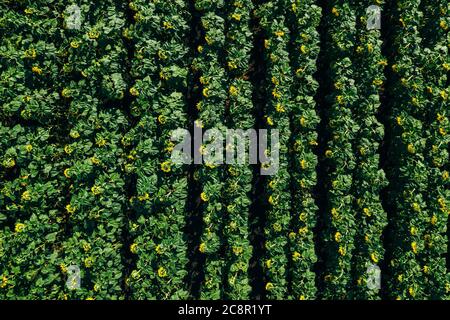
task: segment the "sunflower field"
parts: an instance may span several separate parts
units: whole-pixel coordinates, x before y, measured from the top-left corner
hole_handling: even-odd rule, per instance
[[[450,210],[450,1],[444,0],[0,0],[0,300],[262,300],[450,300],[449,214]],[[228,129],[279,131],[279,164],[274,175],[261,175],[262,163],[183,163],[175,162],[173,132],[180,129],[191,131],[213,129],[224,134]],[[186,140],[195,153],[208,154],[207,145]],[[261,151],[267,156],[275,151],[267,149]]]

